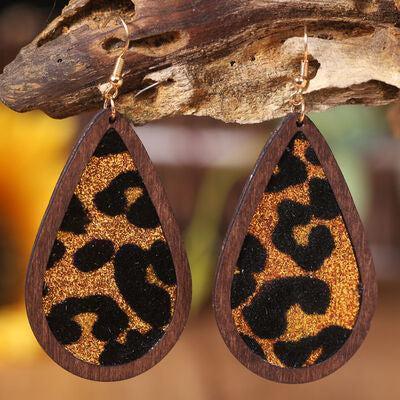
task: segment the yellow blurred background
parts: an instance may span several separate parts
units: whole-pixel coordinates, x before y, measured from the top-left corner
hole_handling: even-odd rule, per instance
[[[108,399],[112,397],[118,399],[254,399],[272,398],[289,399],[400,399],[400,347],[396,339],[400,334],[400,141],[396,137],[400,129],[400,106],[369,108],[359,106],[341,107],[311,116],[328,141],[344,174],[364,223],[369,237],[379,280],[379,303],[369,336],[354,357],[338,372],[318,382],[304,385],[280,385],[263,380],[245,369],[229,352],[219,335],[212,313],[210,296],[218,251],[245,180],[269,135],[279,121],[249,126],[228,125],[206,118],[174,118],[136,128],[157,168],[184,236],[193,278],[193,303],[189,323],[178,343],[163,361],[145,374],[128,381],[116,383],[98,383],[86,381],[69,374],[52,362],[35,341],[25,314],[23,292],[26,267],[36,232],[54,186],[78,134],[91,114],[63,120],[54,120],[39,112],[17,114],[0,104],[0,399]],[[2,1],[0,8],[0,62],[2,67],[13,58],[18,50],[43,28],[50,13],[52,19],[63,5],[62,0],[54,4],[50,1]]]

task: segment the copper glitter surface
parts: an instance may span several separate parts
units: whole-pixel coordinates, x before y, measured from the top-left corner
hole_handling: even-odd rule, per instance
[[[318,348],[318,349],[313,351],[308,359],[305,363],[307,366],[315,364],[315,363],[320,356],[321,356],[322,352],[322,348]]]
[[[117,340],[121,343],[125,342],[127,331],[134,328],[143,334],[152,329],[151,325],[141,319],[125,300],[118,288],[114,278],[114,268],[112,260],[97,270],[90,272],[82,272],[73,265],[73,257],[75,252],[93,239],[106,239],[112,241],[116,252],[125,244],[134,244],[145,250],[149,249],[156,240],[166,241],[161,227],[150,229],[145,229],[134,226],[126,218],[124,214],[113,217],[101,213],[96,207],[93,201],[95,194],[107,188],[111,181],[121,173],[136,170],[134,163],[128,152],[102,157],[92,157],[85,169],[77,187],[75,193],[86,209],[91,221],[86,228],[86,233],[77,235],[73,233],[58,231],[57,238],[65,245],[66,251],[61,260],[45,273],[45,283],[48,287],[48,293],[43,298],[43,309],[47,316],[50,312],[53,306],[69,298],[74,297],[82,298],[87,296],[100,295],[108,296],[113,299],[124,313],[128,316],[129,322],[128,328],[120,334]],[[64,347],[77,358],[91,364],[99,364],[99,358],[104,348],[106,343],[95,338],[92,333],[92,327],[96,320],[97,315],[93,313],[84,313],[77,315],[74,319],[82,328],[82,335],[78,341]],[[171,315],[173,314],[176,298],[176,285],[168,286],[159,281],[150,266],[148,270],[147,281],[165,289],[169,294],[171,301]],[[129,205],[135,202],[142,194],[142,188],[128,188],[125,194]],[[165,325],[164,330],[169,326]]]
[[[66,349],[72,353],[75,357],[80,359],[88,363],[97,364],[98,355],[104,350],[105,342],[99,340],[94,337],[91,332],[93,324],[97,321],[97,315],[92,313],[84,313],[75,317],[74,320],[79,323],[82,327],[82,334],[80,340],[70,345],[65,346]]]
[[[316,177],[326,179],[323,169],[308,162],[304,155],[309,145],[308,141],[297,139],[294,144],[293,154],[300,158],[306,166],[308,178],[305,183],[294,185],[275,193],[265,192],[249,226],[248,232],[258,238],[265,249],[268,256],[263,271],[253,274],[256,281],[256,288],[254,292],[247,300],[232,311],[233,319],[238,331],[253,338],[262,348],[269,363],[281,367],[285,367],[274,353],[273,346],[277,341],[298,341],[306,337],[317,335],[322,329],[335,325],[349,329],[354,327],[360,308],[360,296],[358,288],[360,279],[358,267],[351,242],[343,219],[341,215],[331,220],[324,220],[313,217],[309,224],[297,226],[293,229],[293,236],[299,245],[307,245],[309,233],[314,226],[323,225],[329,228],[333,237],[335,246],[331,256],[325,260],[323,266],[315,272],[308,272],[304,270],[288,255],[279,251],[272,242],[272,234],[278,222],[277,207],[282,200],[291,200],[306,205],[310,202],[308,191],[309,180]],[[323,315],[307,314],[296,303],[287,312],[287,328],[283,335],[276,339],[261,339],[254,334],[244,318],[242,312],[243,308],[250,304],[265,283],[278,278],[304,276],[317,278],[328,284],[331,294],[330,304]],[[303,366],[315,364],[323,349],[316,348]],[[279,169],[275,168],[275,174]]]

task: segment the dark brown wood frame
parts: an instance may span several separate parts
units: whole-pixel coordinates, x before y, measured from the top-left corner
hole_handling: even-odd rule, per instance
[[[273,135],[264,148],[244,189],[232,222],[222,247],[216,278],[213,297],[213,301],[217,323],[226,344],[234,356],[244,365],[255,373],[265,378],[283,383],[304,383],[319,379],[333,372],[345,363],[356,351],[367,334],[374,311],[377,297],[377,290],[374,267],[362,224],[348,188],[342,174],[328,145],[314,124],[306,117],[302,127],[297,126],[297,114],[290,114],[283,122],[281,126]],[[352,243],[358,265],[363,290],[359,314],[353,330],[349,338],[338,352],[322,363],[302,368],[281,368],[270,364],[250,350],[240,336],[233,322],[230,297],[233,274],[240,251],[251,220],[274,170],[286,147],[295,133],[300,130],[303,132],[313,147],[319,159],[336,198]]]
[[[72,373],[84,378],[101,381],[115,381],[133,377],[151,368],[165,356],[177,341],[186,323],[190,309],[191,297],[191,282],[189,266],[178,227],[161,183],[145,149],[129,121],[118,114],[114,123],[110,122],[110,111],[102,111],[96,116],[78,141],[62,174],[54,191],[37,236],[29,265],[26,283],[26,307],[29,320],[33,331],[38,341],[51,358],[61,366]],[[84,169],[103,135],[111,127],[115,128],[122,138],[132,156],[147,189],[158,214],[165,237],[171,250],[177,277],[177,294],[175,310],[171,322],[164,335],[152,350],[139,359],[123,365],[110,367],[93,365],[77,359],[58,342],[50,330],[44,314],[42,302],[42,291],[46,267],[54,240],[73,193],[80,179]]]

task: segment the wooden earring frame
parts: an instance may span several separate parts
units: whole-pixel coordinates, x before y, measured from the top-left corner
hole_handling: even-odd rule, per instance
[[[350,359],[359,347],[367,334],[376,305],[377,295],[377,288],[373,263],[361,221],[344,178],[328,145],[319,131],[309,118],[305,117],[303,124],[299,128],[298,115],[293,113],[286,117],[265,146],[245,186],[221,250],[214,287],[213,302],[216,320],[223,339],[231,352],[243,365],[261,377],[282,383],[304,383],[320,379],[332,373]],[[350,336],[344,344],[333,356],[321,363],[301,368],[283,368],[269,364],[250,349],[241,338],[233,321],[230,295],[233,275],[242,245],[252,218],[257,207],[260,202],[267,184],[286,147],[297,131],[302,131],[312,146],[324,170],[326,176],[331,186],[339,207],[353,247],[363,289],[358,317]]]
[[[26,284],[26,308],[29,321],[37,340],[52,359],[65,369],[76,375],[88,379],[100,381],[115,381],[130,378],[143,373],[161,360],[174,346],[183,330],[189,314],[191,299],[191,279],[187,257],[181,240],[181,236],[166,195],[155,170],[145,149],[129,121],[118,114],[114,122],[110,121],[110,110],[105,110],[98,113],[81,136],[74,148],[57,184],[42,222],[36,239],[28,269]],[[51,332],[44,313],[42,302],[42,291],[46,267],[55,238],[71,198],[85,168],[104,134],[110,127],[117,130],[132,157],[145,185],[159,217],[164,235],[172,255],[177,279],[177,293],[174,313],[165,333],[152,349],[139,359],[122,365],[114,366],[101,366],[87,363],[77,358],[60,344]]]

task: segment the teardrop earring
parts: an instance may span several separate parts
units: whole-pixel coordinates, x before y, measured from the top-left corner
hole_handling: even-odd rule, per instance
[[[147,153],[128,120],[117,113],[114,102],[122,85],[122,78],[125,56],[129,46],[129,30],[122,20],[126,35],[126,45],[117,60],[116,66],[104,93],[105,109],[98,114],[80,137],[58,182],[43,220],[33,250],[26,280],[26,308],[31,327],[40,344],[52,359],[70,372],[85,378],[103,381],[115,381],[135,376],[149,369],[163,358],[176,342],[184,327],[189,313],[191,294],[191,284],[189,268],[179,231],[163,189]]]
[[[295,79],[296,91],[292,99],[294,113],[287,116],[280,127],[265,146],[246,185],[222,248],[216,279],[213,299],[216,318],[220,331],[231,352],[248,368],[262,377],[285,383],[301,383],[316,380],[330,374],[344,364],[356,351],[367,334],[375,306],[377,293],[373,263],[365,238],[363,227],[344,179],[328,146],[316,127],[305,114],[304,90],[308,87],[308,37],[305,29],[305,47],[300,76]]]

